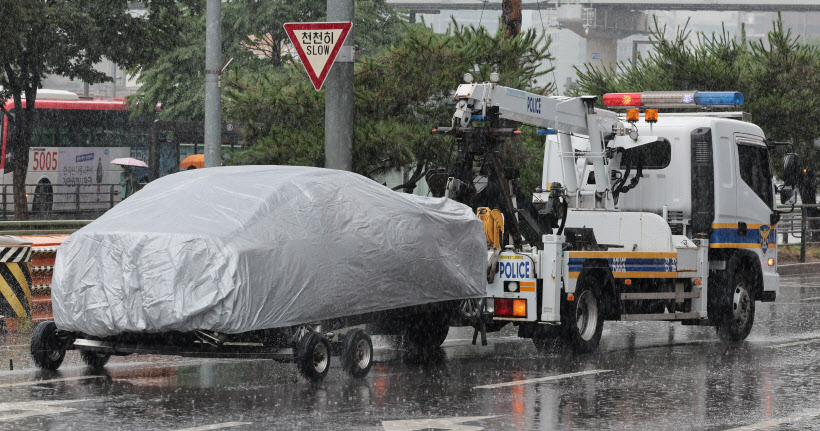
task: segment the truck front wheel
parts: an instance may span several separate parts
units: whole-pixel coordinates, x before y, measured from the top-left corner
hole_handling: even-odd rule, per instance
[[[739,268],[731,276],[731,281],[727,288],[731,289],[723,299],[723,303],[718,312],[716,328],[717,333],[722,340],[733,343],[743,341],[750,333],[754,322],[755,306],[755,299],[752,292],[752,281],[748,271]]]

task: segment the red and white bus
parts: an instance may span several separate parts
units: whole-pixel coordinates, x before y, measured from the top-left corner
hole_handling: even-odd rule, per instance
[[[180,160],[190,155],[204,153],[202,122],[158,121],[132,118],[124,99],[82,99],[75,93],[58,90],[38,90],[26,182],[29,210],[36,215],[48,216],[66,213],[76,217],[78,212],[100,213],[119,201],[121,196],[120,175],[123,171],[120,166],[109,164],[114,158],[131,157],[149,163],[152,134],[157,140],[157,153],[159,157],[159,177],[178,171]],[[13,211],[13,160],[7,145],[14,124],[0,112],[0,169],[3,173],[0,183],[0,218],[7,218]],[[229,158],[231,152],[242,149],[238,125],[224,122],[222,138],[223,159]],[[135,168],[135,176],[140,183],[148,182],[148,168]],[[13,101],[6,101],[5,109],[14,116]]]
[[[112,159],[123,157],[133,157],[147,162],[151,139],[150,122],[132,120],[124,99],[104,100],[82,100],[74,93],[56,90],[39,90],[35,106],[35,114],[26,181],[26,190],[30,210],[35,213],[67,212],[107,208],[120,199],[120,166],[109,164]],[[12,173],[12,155],[8,148],[8,142],[14,123],[2,115],[0,138],[2,145],[0,164],[3,174],[0,184],[0,196],[5,204],[0,211],[13,212]],[[7,101],[5,107],[14,116],[13,101]],[[147,168],[137,172],[137,178],[147,177]],[[175,153],[173,159],[165,163],[176,164],[179,156]]]

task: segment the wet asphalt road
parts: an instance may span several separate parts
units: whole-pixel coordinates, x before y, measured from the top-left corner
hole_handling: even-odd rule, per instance
[[[223,360],[146,356],[114,357],[101,374],[84,369],[76,352],[70,352],[59,372],[45,373],[36,370],[28,357],[28,334],[8,335],[0,351],[0,429],[73,430],[145,430],[162,429],[297,430],[312,429],[401,430],[453,429],[462,431],[479,430],[626,429],[633,430],[820,429],[820,275],[784,278],[776,304],[758,304],[755,327],[747,342],[738,347],[726,347],[718,341],[713,328],[664,323],[606,323],[599,352],[581,357],[561,350],[540,355],[528,340],[518,340],[512,328],[490,336],[490,346],[471,346],[471,329],[452,329],[438,359],[429,364],[417,363],[376,336],[376,364],[367,378],[358,381],[346,376],[335,361],[325,382],[311,385],[297,376],[295,365],[262,360]],[[8,371],[9,358],[14,360],[14,371]]]

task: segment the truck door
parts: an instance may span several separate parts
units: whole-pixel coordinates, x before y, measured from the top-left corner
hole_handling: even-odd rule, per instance
[[[735,134],[734,139],[737,150],[738,158],[737,167],[740,179],[737,190],[738,236],[739,241],[747,248],[763,252],[761,258],[775,256],[766,256],[769,248],[775,248],[774,233],[769,225],[773,202],[772,176],[768,149],[762,138],[744,134]]]

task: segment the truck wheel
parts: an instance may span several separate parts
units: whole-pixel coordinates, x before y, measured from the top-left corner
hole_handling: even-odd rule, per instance
[[[600,340],[603,328],[603,318],[601,311],[600,296],[596,294],[594,290],[585,286],[576,291],[574,302],[568,302],[566,312],[562,314],[563,335],[576,353],[590,353],[596,350]]]
[[[103,368],[110,358],[110,354],[103,352],[87,350],[80,350],[80,355],[83,362],[89,367],[96,370]]]
[[[66,353],[65,348],[57,336],[57,327],[53,321],[45,321],[39,323],[35,328],[32,334],[30,347],[33,360],[38,367],[44,370],[57,370],[63,362]]]
[[[750,275],[745,271],[740,270],[732,273],[730,286],[728,287],[732,289],[724,300],[724,304],[720,309],[716,328],[718,336],[726,342],[734,343],[742,341],[750,334],[753,325],[755,310],[755,299],[752,293],[752,281]]]
[[[355,378],[364,378],[369,372],[373,363],[373,347],[371,337],[362,329],[356,328],[349,332],[345,337],[341,354],[341,361],[343,369],[351,376]]]
[[[300,341],[297,351],[296,358],[297,367],[300,373],[307,379],[314,382],[318,382],[324,379],[328,372],[329,368],[331,354],[330,345],[327,339],[322,335],[315,332],[308,332]]]
[[[409,347],[418,350],[427,350],[440,347],[447,337],[449,330],[449,325],[447,321],[441,317],[430,315],[422,315],[409,322],[405,331],[405,340]]]

